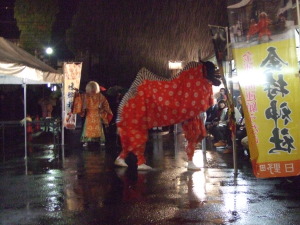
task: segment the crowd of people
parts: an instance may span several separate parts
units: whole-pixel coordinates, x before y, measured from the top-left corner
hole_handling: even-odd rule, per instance
[[[227,154],[233,152],[232,144],[232,134],[229,123],[228,109],[227,100],[227,94],[225,88],[221,88],[219,92],[214,95],[215,104],[209,108],[206,112],[207,116],[205,124],[206,130],[213,141],[213,145],[216,147],[223,148],[223,153]],[[236,97],[236,101],[234,109],[234,113],[236,125],[236,141],[238,149],[242,153],[248,154],[247,134],[246,132],[244,114],[242,108],[242,103],[241,96]]]

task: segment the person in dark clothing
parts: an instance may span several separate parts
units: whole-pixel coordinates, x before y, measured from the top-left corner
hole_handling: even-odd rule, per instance
[[[208,131],[208,127],[212,124],[215,119],[216,118],[217,118],[218,109],[218,105],[217,103],[208,108],[207,112],[206,110],[206,115],[205,126]]]
[[[114,95],[108,96],[108,100],[110,104],[111,109],[113,113],[113,117],[111,123],[111,125],[105,130],[106,134],[106,142],[109,147],[110,145],[110,149],[112,149],[112,146],[120,147],[120,142],[119,137],[117,133],[116,118],[117,120],[118,108],[120,103],[124,95],[121,91],[117,91]]]
[[[226,103],[224,100],[220,100],[217,105],[213,112],[214,113],[210,113],[210,118],[211,122],[207,124],[206,128],[207,128],[208,133],[212,134],[216,143],[223,141],[221,140],[226,140],[225,136],[222,134],[226,133],[225,130],[227,130],[227,126],[224,122],[228,119],[226,118],[227,108]],[[224,142],[222,146],[224,146],[226,145]]]
[[[240,120],[237,121],[236,128],[236,135],[237,145],[238,147],[242,147],[241,140],[245,137],[247,136],[246,128],[245,124],[245,120],[243,111],[242,106],[242,101],[241,96],[238,96],[237,99],[237,108],[239,111],[241,115],[241,116]]]
[[[217,95],[217,102],[219,102],[221,100],[227,101],[228,97],[227,92],[225,88],[220,88],[220,90],[218,94]]]

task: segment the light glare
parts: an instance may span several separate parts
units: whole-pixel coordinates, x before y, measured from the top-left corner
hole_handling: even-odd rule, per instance
[[[51,55],[53,53],[53,49],[51,47],[47,47],[46,49],[46,53],[49,55]]]
[[[174,61],[169,61],[169,69],[182,69],[182,62],[176,61],[172,62]]]

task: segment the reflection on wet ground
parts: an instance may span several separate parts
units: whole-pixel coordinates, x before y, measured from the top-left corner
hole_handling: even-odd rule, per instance
[[[113,162],[119,150],[115,145],[108,146],[105,150],[99,146],[95,146],[85,149],[78,143],[73,143],[65,147],[63,155],[61,150],[45,148],[30,155],[26,162],[22,157],[5,161],[0,164],[0,224],[10,225],[65,224],[75,225],[108,224],[232,224],[297,224],[300,219],[299,194],[295,191],[280,190],[275,188],[274,184],[278,183],[279,179],[256,179],[252,174],[250,162],[239,157],[238,166],[238,174],[235,178],[231,154],[222,154],[218,149],[200,150],[201,145],[195,154],[194,162],[202,167],[201,171],[193,172],[187,171],[185,167],[186,156],[184,150],[185,141],[183,135],[170,133],[166,135],[152,135],[147,145],[146,155],[148,164],[155,168],[151,171],[137,171],[135,165],[135,159],[132,155],[128,160],[129,168],[114,168]]]

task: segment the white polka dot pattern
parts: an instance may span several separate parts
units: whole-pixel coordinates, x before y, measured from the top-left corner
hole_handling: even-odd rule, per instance
[[[144,68],[140,70],[137,77],[128,92],[123,98],[119,108],[117,123],[123,150],[130,151],[137,149],[141,149],[146,142],[148,137],[147,133],[149,128],[160,126],[164,126],[185,121],[195,117],[208,108],[212,103],[212,88],[210,83],[203,77],[202,68],[202,64],[192,62],[186,66],[183,70],[174,77],[170,79],[156,76]],[[141,155],[139,152],[135,154]]]

